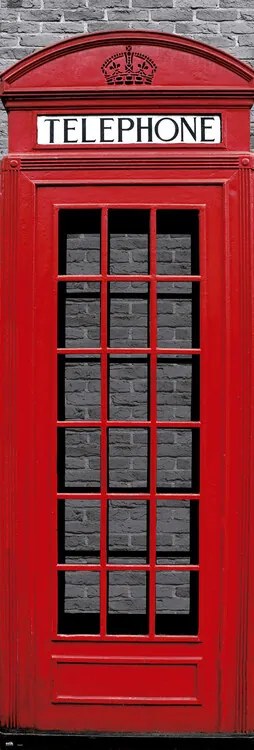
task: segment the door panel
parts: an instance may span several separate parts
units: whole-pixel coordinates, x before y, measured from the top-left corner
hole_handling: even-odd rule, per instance
[[[35,276],[37,306],[35,320],[36,342],[36,505],[41,508],[36,570],[37,675],[35,693],[37,727],[74,730],[137,731],[214,731],[218,730],[221,539],[222,532],[223,388],[223,233],[221,188],[215,187],[143,186],[114,186],[106,187],[38,189],[38,229]]]

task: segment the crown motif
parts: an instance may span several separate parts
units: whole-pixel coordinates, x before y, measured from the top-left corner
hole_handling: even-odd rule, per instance
[[[131,85],[135,84],[140,85],[144,84],[149,85],[152,83],[153,77],[157,67],[151,58],[140,52],[133,52],[132,47],[133,46],[127,45],[125,52],[116,53],[104,61],[101,69],[109,85]]]

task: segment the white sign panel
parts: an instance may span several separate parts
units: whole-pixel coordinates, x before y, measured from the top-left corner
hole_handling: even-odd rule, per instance
[[[189,144],[217,144],[221,142],[221,116],[210,114],[203,115],[197,114],[177,114],[163,115],[103,115],[89,116],[61,115],[37,116],[37,142],[41,145],[56,145],[123,144],[157,143],[164,144],[184,143]]]

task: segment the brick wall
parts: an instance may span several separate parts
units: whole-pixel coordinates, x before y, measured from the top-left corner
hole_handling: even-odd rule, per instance
[[[179,34],[197,39],[220,48],[249,63],[254,64],[254,0],[66,0],[57,4],[54,0],[1,0],[0,66],[2,70],[36,50],[73,35],[111,29],[148,29]],[[7,149],[7,130],[5,114],[2,110],[0,126],[0,149],[3,154]]]

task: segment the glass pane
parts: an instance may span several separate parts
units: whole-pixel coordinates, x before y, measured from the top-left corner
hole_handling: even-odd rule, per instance
[[[144,634],[148,632],[148,621],[147,610],[148,606],[147,585],[147,574],[142,572],[132,571],[118,571],[108,573],[108,633],[131,634]]]
[[[157,286],[157,320],[158,346],[162,348],[194,348],[199,346],[199,285],[187,283],[166,283],[160,282]]]
[[[199,356],[186,356],[184,357],[163,355],[158,357],[157,372],[157,418],[162,421],[181,420],[186,421],[199,419]]]
[[[148,486],[148,433],[146,429],[110,428],[109,433],[109,488],[113,491],[117,491],[123,489],[127,492],[138,490],[141,488],[146,490]]]
[[[130,355],[119,357],[113,355],[110,357],[109,382],[109,411],[110,419],[115,420],[147,420],[148,416],[148,372],[147,357],[137,356],[128,357]]]
[[[198,631],[198,574],[195,572],[183,571],[159,571],[156,575],[156,634],[196,634]]]
[[[96,348],[100,346],[100,284],[95,282],[73,283],[59,283],[59,290],[58,321],[58,345],[61,347],[74,348]]]
[[[157,563],[161,565],[164,564],[198,564],[198,503],[195,501],[164,501],[157,501]]]
[[[83,634],[98,633],[100,629],[100,591],[99,587],[100,581],[100,576],[98,572],[82,571],[68,572],[59,572],[59,612],[58,633],[78,633]]]
[[[79,563],[98,564],[100,561],[100,500],[60,500],[58,508],[58,528],[59,550],[59,563]]]
[[[91,275],[100,273],[100,232],[101,214],[100,210],[94,209],[86,210],[60,210],[59,215],[59,273],[71,275]]]
[[[146,564],[148,555],[147,548],[147,502],[140,500],[136,501],[126,500],[111,500],[108,504],[108,559],[109,563],[122,564]]]
[[[85,419],[96,420],[100,420],[100,408],[101,404],[100,395],[101,388],[100,383],[100,358],[92,355],[85,358],[75,355],[58,356],[58,415],[60,420],[68,419],[75,420],[81,420]]]
[[[66,489],[80,491],[87,490],[100,487],[100,431],[94,428],[78,429],[58,429],[58,473],[59,491],[63,491]]]
[[[158,448],[157,449],[157,487],[158,491],[169,491],[178,488],[178,492],[190,491],[197,492],[199,485],[199,429],[170,429],[164,428],[157,431]]]
[[[185,211],[157,210],[157,273],[161,275],[184,275],[191,274],[195,275],[199,273],[198,232],[198,213],[193,211]]]
[[[128,347],[132,348],[137,347],[148,347],[148,285],[145,283],[119,283],[110,283],[110,347]]]
[[[148,273],[148,245],[149,223],[149,212],[146,210],[109,210],[109,272],[113,274],[144,274]]]

